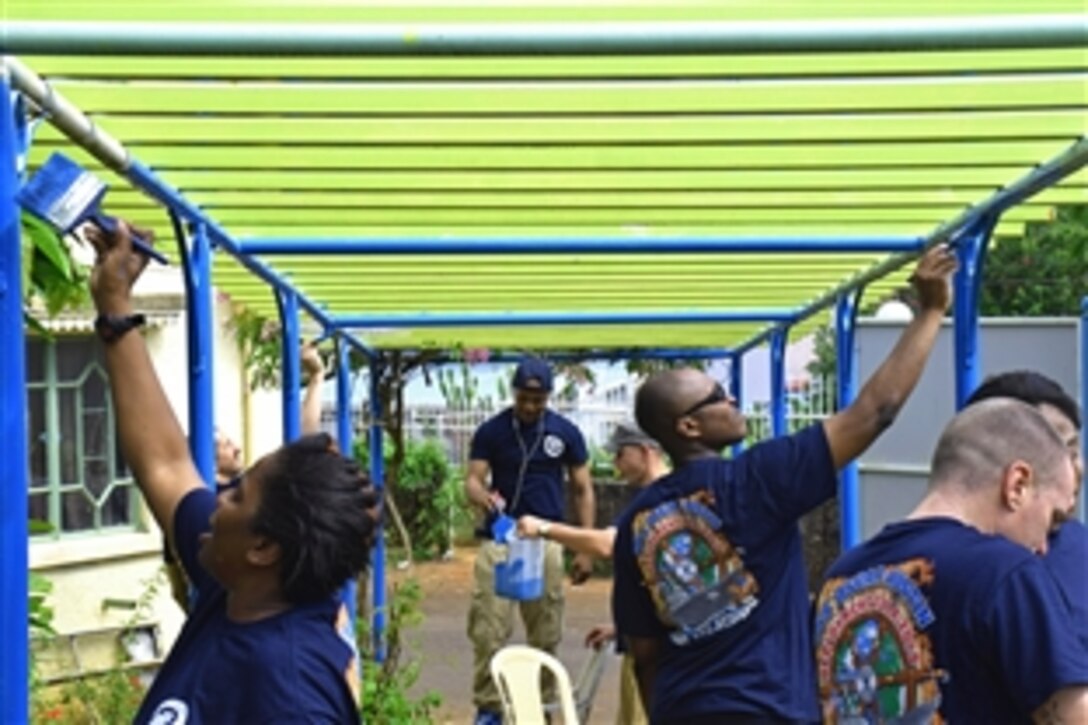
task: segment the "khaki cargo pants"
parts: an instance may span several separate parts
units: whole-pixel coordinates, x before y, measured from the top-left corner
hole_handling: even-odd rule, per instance
[[[617,714],[616,725],[648,725],[648,719],[644,711],[635,671],[633,655],[625,653],[622,658],[620,682],[619,710]]]
[[[513,633],[515,607],[520,609],[529,645],[555,655],[562,636],[564,600],[562,547],[554,542],[545,542],[545,592],[541,600],[518,602],[497,596],[494,592],[494,566],[506,558],[506,547],[491,541],[483,541],[475,559],[473,592],[468,617],[467,634],[474,647],[474,702],[477,708],[501,711],[501,702],[489,669],[491,657],[507,644]],[[545,699],[553,699],[553,693],[545,691]]]

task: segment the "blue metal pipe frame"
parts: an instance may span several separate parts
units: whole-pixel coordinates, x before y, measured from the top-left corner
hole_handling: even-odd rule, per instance
[[[0,561],[0,594],[5,602],[0,619],[0,639],[6,643],[0,652],[0,716],[18,721],[26,718],[26,647],[17,644],[26,641],[26,516],[10,516],[11,512],[23,511],[26,476],[25,461],[2,479],[8,482],[6,501],[16,491],[20,499],[15,506],[0,506],[0,551],[6,552]],[[0,247],[0,272],[8,271],[8,280],[0,276],[0,339],[22,341],[22,315],[18,268],[18,214],[12,199],[18,183],[13,171],[16,151],[9,140],[15,137],[6,73],[0,79],[0,89],[4,97],[0,102],[0,164],[0,240],[17,242]],[[292,291],[296,306],[304,308],[327,329],[337,327],[322,309],[294,291],[291,285],[264,264],[247,257],[231,237],[144,166],[133,162],[126,172],[130,181],[194,223],[204,224],[211,239],[278,291]],[[1060,155],[938,229],[921,244],[924,248],[985,216],[992,217],[1083,166],[1088,158],[1088,140],[1082,140]],[[732,353],[738,356],[769,338],[783,351],[787,326],[834,303],[842,293],[895,270],[917,255],[917,250],[899,254],[783,319],[764,320],[781,323],[760,333]],[[378,435],[371,434],[372,474],[376,485],[381,485],[380,417],[374,351],[351,335],[343,334],[344,339],[372,359],[372,413],[376,404]],[[379,642],[384,625],[384,552],[381,537],[375,551],[375,637]],[[19,355],[8,360],[0,389],[5,397],[25,397],[25,366]],[[4,399],[0,412],[0,432],[12,440],[26,440],[25,422],[20,415],[5,415],[5,411],[21,411],[26,407]],[[1083,373],[1082,395],[1088,387],[1088,372]],[[511,318],[504,316],[492,324],[506,324]],[[13,697],[9,691],[13,686],[20,691]],[[615,323],[632,323],[621,316]],[[568,321],[585,324],[584,320],[575,318]],[[779,394],[779,405],[784,405],[784,395]],[[676,320],[641,320],[645,322]]]
[[[0,67],[0,340],[7,351],[0,364],[0,439],[8,441],[15,451],[23,450],[28,439],[26,370],[23,307],[20,213],[16,202],[19,180],[16,167],[19,154],[12,92],[6,70]],[[0,455],[0,644],[0,722],[23,723],[29,720],[29,679],[28,594],[29,578],[27,497],[28,483],[28,460],[25,455]]]
[[[276,290],[276,296],[281,322],[281,356],[282,360],[281,387],[283,406],[283,441],[288,443],[297,439],[301,431],[301,407],[299,398],[300,382],[300,362],[299,303],[298,295],[292,290]]]
[[[997,220],[995,216],[980,218],[963,232],[955,241],[959,267],[954,277],[954,299],[953,304],[956,410],[962,409],[980,382],[980,369],[979,300],[986,249]]]
[[[905,236],[829,237],[794,236],[772,237],[661,237],[570,237],[558,238],[536,237],[461,238],[454,240],[410,238],[254,238],[238,240],[238,251],[243,254],[262,255],[392,254],[405,255],[432,254],[553,254],[576,253],[827,253],[876,253],[887,252],[918,253],[924,248],[925,238]]]
[[[731,350],[717,348],[635,348],[612,351],[604,350],[593,350],[582,352],[567,350],[552,350],[532,351],[537,355],[552,362],[567,361],[592,361],[617,362],[630,359],[671,361],[686,360],[714,360],[732,358]],[[488,357],[483,363],[515,363],[520,361],[527,352],[506,352],[490,353]],[[446,364],[463,362],[465,358],[451,355],[443,355],[433,359],[431,364]]]
[[[350,348],[346,341],[340,338],[337,342],[336,353],[336,361],[337,440],[342,455],[354,458],[354,449],[351,400],[351,387]],[[353,577],[342,588],[341,595],[343,603],[348,613],[348,621],[354,634],[357,615],[357,587]]]
[[[176,214],[171,213],[181,261],[186,294],[188,357],[189,369],[188,393],[189,407],[188,416],[189,446],[195,465],[206,485],[214,489],[216,484],[214,384],[214,317],[211,263],[212,250],[203,224],[195,225],[188,241],[181,223]]]
[[[784,327],[775,330],[769,339],[770,383],[770,419],[772,436],[776,437],[788,435],[787,418],[787,400],[785,380],[785,362],[788,339],[788,328]]]
[[[371,416],[369,440],[370,479],[380,496],[384,496],[383,408],[380,393],[381,365],[379,359],[372,359],[370,364],[369,381],[370,412]],[[385,658],[386,584],[385,569],[385,549],[384,526],[379,522],[379,529],[372,552],[372,600],[373,604],[372,629],[372,637],[374,657],[376,661],[383,662]]]
[[[835,312],[836,348],[836,410],[842,410],[851,404],[856,396],[857,376],[857,352],[855,344],[856,320],[859,306],[864,290],[860,288],[842,295],[837,303]],[[859,463],[854,459],[845,465],[840,473],[840,531],[841,549],[848,550],[860,544],[862,539]]]

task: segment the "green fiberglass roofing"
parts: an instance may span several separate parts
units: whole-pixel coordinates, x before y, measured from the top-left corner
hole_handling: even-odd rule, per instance
[[[23,55],[20,59],[240,241],[269,238],[478,240],[495,238],[630,239],[623,253],[602,253],[263,255],[259,257],[331,314],[380,319],[422,314],[644,312],[798,309],[889,257],[888,252],[758,253],[638,251],[638,243],[654,238],[807,237],[843,240],[868,236],[924,237],[1088,135],[1088,47],[723,54],[333,57]],[[604,0],[573,2],[264,2],[174,3],[5,1],[6,21],[349,24],[411,28],[412,24],[545,23],[897,20],[1085,13],[1083,0],[916,2],[723,2]],[[741,344],[767,325],[761,322],[595,325],[379,326],[355,331],[374,347],[726,347]],[[1003,214],[994,243],[1052,215],[1055,204],[1088,203],[1088,172],[1082,170]],[[268,287],[226,253],[215,255],[215,284],[235,300],[273,316],[277,307]],[[115,176],[106,208],[171,238],[169,218],[161,208]],[[35,136],[31,164],[61,149],[106,175],[111,173],[45,123]],[[868,286],[870,300],[903,284],[908,266]]]

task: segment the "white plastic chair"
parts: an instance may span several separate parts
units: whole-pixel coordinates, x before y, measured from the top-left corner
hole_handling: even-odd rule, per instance
[[[546,709],[541,690],[541,670],[548,670],[554,678],[556,691],[559,698],[558,711],[562,716],[565,725],[579,724],[570,678],[565,668],[557,659],[545,652],[525,645],[509,645],[495,654],[490,663],[490,670],[501,698],[504,712],[504,722],[510,725],[543,725],[547,722]]]

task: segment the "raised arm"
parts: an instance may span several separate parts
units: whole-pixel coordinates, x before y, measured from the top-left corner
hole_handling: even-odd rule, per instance
[[[174,513],[180,500],[189,492],[204,485],[193,463],[185,436],[156,374],[143,337],[137,331],[131,331],[104,345],[105,359],[123,454],[156,521],[172,543]],[[134,314],[131,294],[133,285],[147,264],[147,258],[132,251],[130,226],[122,222],[111,235],[95,227],[87,228],[86,237],[98,254],[91,278],[91,289],[96,309],[101,316],[122,317]],[[140,232],[147,239],[149,234]]]
[[[950,279],[956,268],[956,257],[945,245],[938,245],[922,257],[912,278],[912,283],[917,293],[920,309],[886,359],[866,383],[852,404],[824,421],[824,426],[835,467],[841,468],[864,452],[894,420],[916,385],[936,340],[942,319],[951,299]]]
[[[321,431],[322,396],[322,388],[325,372],[325,368],[320,354],[314,344],[305,344],[302,350],[300,362],[309,376],[301,413],[300,427],[302,435],[311,435]]]

